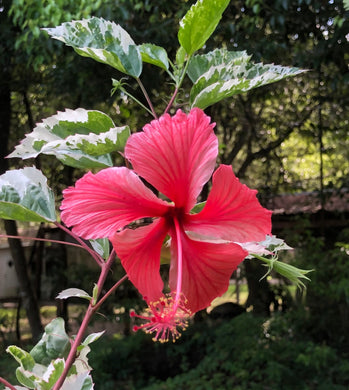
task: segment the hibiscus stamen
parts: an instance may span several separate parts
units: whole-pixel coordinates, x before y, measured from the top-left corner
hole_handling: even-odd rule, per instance
[[[175,226],[177,243],[177,268],[177,278],[176,291],[172,292],[161,297],[159,301],[150,303],[149,306],[141,316],[132,311],[130,312],[130,316],[138,318],[146,322],[141,325],[135,325],[132,330],[136,331],[141,329],[147,333],[154,333],[153,341],[166,342],[171,338],[173,342],[179,338],[181,334],[180,331],[185,330],[188,325],[188,321],[191,313],[186,307],[187,301],[181,291],[182,285],[182,263],[183,259],[182,254],[182,245],[180,237],[180,227],[176,218],[174,218],[174,222]]]
[[[149,334],[154,334],[153,341],[168,342],[171,338],[174,343],[181,335],[180,332],[186,329],[188,325],[188,321],[191,314],[189,310],[186,307],[186,299],[181,295],[178,300],[177,294],[171,293],[160,298],[160,300],[154,303],[150,303],[148,308],[141,315],[137,314],[133,311],[130,312],[130,316],[143,320],[145,323],[141,325],[135,325],[133,328],[134,331],[142,330]]]

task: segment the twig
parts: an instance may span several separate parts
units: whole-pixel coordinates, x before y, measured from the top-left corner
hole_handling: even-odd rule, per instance
[[[75,246],[73,247],[83,248],[83,246],[79,244],[72,243],[58,240],[47,239],[34,237],[26,236],[20,236],[6,235],[2,235],[1,233],[0,238],[1,238],[24,239],[36,241],[41,241],[45,242],[56,243],[64,245]]]
[[[7,387],[12,390],[17,390],[14,386],[4,379],[5,378],[0,377],[0,382],[4,384]]]
[[[54,386],[52,390],[59,390],[63,384],[76,358],[78,348],[82,341],[84,335],[87,329],[89,323],[92,317],[100,306],[105,300],[105,296],[109,296],[111,292],[115,290],[123,281],[127,279],[127,276],[125,276],[116,283],[100,301],[94,304],[93,300],[91,300],[84,317],[80,327],[71,347],[70,351],[66,360],[65,365],[63,372],[58,380]],[[97,284],[97,299],[101,292],[108,273],[115,259],[115,253],[113,249],[107,261],[101,265],[101,272]]]
[[[96,252],[85,243],[80,237],[70,230],[63,225],[58,222],[53,222],[56,226],[64,231],[74,238],[94,259],[101,268],[104,264],[105,264],[103,260],[99,255],[97,252]]]
[[[136,78],[136,80],[140,87],[146,99],[150,109],[151,109],[152,114],[155,119],[158,119],[157,115],[155,111],[152,103],[147,92],[142,83],[140,79],[138,78]]]

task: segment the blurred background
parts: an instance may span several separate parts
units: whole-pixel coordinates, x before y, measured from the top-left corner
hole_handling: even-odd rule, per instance
[[[309,71],[298,76],[227,99],[205,110],[215,123],[220,143],[219,163],[230,164],[241,181],[258,190],[261,204],[273,211],[273,234],[283,238],[294,250],[281,255],[281,260],[305,269],[314,269],[306,289],[297,289],[279,276],[272,274],[265,278],[266,268],[254,261],[246,260],[233,275],[228,293],[214,301],[209,309],[196,315],[189,328],[175,344],[165,345],[154,344],[148,335],[133,332],[128,313],[130,308],[141,309],[143,304],[136,290],[128,282],[122,286],[91,325],[92,330],[107,329],[107,334],[93,345],[90,358],[97,390],[118,389],[214,390],[225,389],[296,389],[345,390],[349,383],[349,112],[349,14],[342,0],[258,0],[240,1],[232,0],[215,32],[207,43],[203,53],[222,46],[230,50],[245,50],[258,62],[300,67]],[[111,78],[120,80],[123,76],[114,69],[75,54],[71,48],[49,38],[40,28],[57,26],[62,22],[97,16],[114,21],[126,29],[137,44],[149,42],[164,47],[173,60],[178,49],[177,34],[179,21],[194,2],[190,1],[144,0],[84,0],[73,2],[66,0],[0,0],[0,173],[23,166],[23,161],[3,159],[42,119],[68,108],[98,109],[110,115],[117,126],[128,124],[135,132],[152,118],[124,95],[111,95]],[[79,301],[57,302],[54,298],[63,288],[76,287],[91,291],[98,272],[86,256],[75,249],[24,240],[0,240],[0,375],[12,379],[16,364],[4,351],[12,343],[28,347],[39,338],[45,324],[58,314],[66,319],[68,331],[73,335],[85,308]],[[42,169],[56,195],[85,172],[62,165],[52,156],[24,162]],[[165,74],[145,64],[141,78],[158,112],[164,110],[173,87]],[[34,236],[62,240],[65,236],[48,225],[17,224],[12,221],[1,221],[1,234]],[[127,79],[128,90],[140,100],[145,101],[132,79]],[[110,286],[124,273],[117,263],[109,282]]]

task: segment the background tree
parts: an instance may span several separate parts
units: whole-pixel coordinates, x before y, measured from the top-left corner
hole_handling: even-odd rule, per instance
[[[265,195],[347,185],[348,171],[348,76],[348,20],[341,1],[324,1],[276,0],[267,4],[257,0],[245,1],[231,1],[216,32],[206,45],[205,52],[217,46],[225,47],[231,50],[247,50],[254,60],[308,68],[309,72],[295,80],[289,80],[255,90],[240,96],[231,98],[206,110],[213,118],[220,118],[217,129],[221,142],[221,162],[233,165],[241,179]],[[174,39],[178,29],[178,22],[192,3],[161,1],[153,2],[133,0],[105,1],[92,4],[86,1],[75,4],[65,1],[43,3],[33,0],[28,2],[12,1],[12,10],[8,22],[12,27],[12,48],[10,76],[6,74],[4,80],[10,80],[12,118],[10,148],[39,120],[67,107],[99,108],[111,115],[118,125],[129,122],[133,130],[139,130],[142,124],[151,118],[146,114],[138,115],[133,102],[123,94],[110,98],[111,77],[119,80],[122,76],[115,70],[76,55],[68,48],[56,43],[39,30],[40,27],[54,26],[64,21],[95,15],[120,23],[138,43],[150,41],[169,49],[170,59],[175,56],[177,45]],[[65,168],[55,161],[45,157],[41,161],[43,170],[57,192],[72,181],[75,174],[73,170]],[[165,108],[166,97],[152,86],[169,82],[165,72],[149,73],[150,66],[145,65],[142,80],[156,106]],[[128,79],[126,88],[137,98],[145,103],[143,95],[133,80]],[[271,297],[269,293],[262,294],[257,293],[253,296]],[[178,99],[176,109],[186,103]],[[124,99],[122,106],[117,99]]]

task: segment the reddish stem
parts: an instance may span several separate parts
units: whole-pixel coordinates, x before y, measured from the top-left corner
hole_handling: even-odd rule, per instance
[[[2,383],[7,387],[12,390],[17,390],[14,386],[4,379],[5,378],[0,377],[0,383]]]
[[[128,279],[128,275],[126,275],[123,277],[108,290],[102,298],[94,305],[94,309],[97,310],[104,302],[119,286],[122,283],[127,279]]]
[[[83,248],[82,245],[63,241],[48,239],[34,237],[24,236],[20,236],[4,235],[0,235],[0,238],[4,238],[23,239],[35,241],[41,241],[45,242],[56,243],[64,245],[75,246],[73,247]]]
[[[142,83],[140,79],[138,78],[136,78],[136,80],[138,83],[145,97],[149,107],[152,113],[154,118],[157,119],[159,119],[158,118],[152,103],[147,92]]]
[[[64,369],[62,374],[54,386],[52,390],[59,390],[63,384],[66,378],[68,373],[76,358],[77,350],[82,341],[84,335],[87,329],[89,323],[92,317],[100,306],[105,300],[105,297],[110,295],[111,291],[109,290],[101,299],[101,300],[95,304],[91,300],[80,327],[76,336],[72,344],[70,351],[66,360]],[[102,289],[107,276],[113,263],[115,258],[115,253],[113,249],[108,259],[105,263],[101,264],[101,272],[97,284],[97,291],[98,291],[96,299],[98,298]],[[113,286],[111,290],[114,291],[123,281],[127,279],[127,276],[125,276],[121,279]]]
[[[104,264],[105,264],[102,258],[91,248],[77,235],[69,229],[67,228],[63,225],[58,222],[53,222],[56,226],[64,231],[74,238],[94,259],[101,268]]]
[[[163,114],[166,114],[168,112],[172,105],[179,91],[179,88],[176,88],[173,95],[170,100]]]

